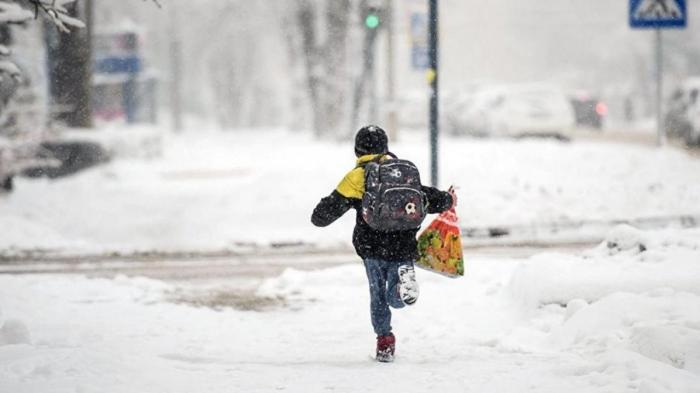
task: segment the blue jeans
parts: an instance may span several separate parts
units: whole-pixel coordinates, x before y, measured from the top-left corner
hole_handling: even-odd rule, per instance
[[[413,261],[392,262],[375,259],[365,259],[364,263],[369,283],[370,293],[370,301],[371,319],[374,330],[378,337],[388,335],[392,332],[391,323],[391,312],[389,306],[397,309],[406,306],[399,296],[399,284],[398,267],[404,265],[413,265]]]

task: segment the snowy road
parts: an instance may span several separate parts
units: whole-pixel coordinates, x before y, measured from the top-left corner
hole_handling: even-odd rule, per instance
[[[269,249],[256,252],[235,253],[231,252],[205,253],[161,253],[114,255],[104,254],[66,255],[45,255],[39,254],[0,258],[0,274],[80,274],[92,277],[105,277],[110,278],[120,274],[131,276],[140,276],[169,281],[188,280],[196,280],[205,281],[210,279],[231,278],[240,278],[261,279],[278,275],[286,269],[312,270],[360,262],[352,249],[344,248],[317,250],[312,248],[287,251],[281,250],[271,252]],[[585,240],[580,242],[508,246],[510,245],[476,245],[464,248],[465,258],[469,259],[508,258],[521,259],[543,252],[576,252],[596,244]]]

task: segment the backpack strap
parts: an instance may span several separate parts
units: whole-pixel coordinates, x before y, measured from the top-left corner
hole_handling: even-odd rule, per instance
[[[374,163],[379,163],[384,156],[388,155],[392,157],[394,159],[398,159],[398,158],[395,154],[390,152],[387,152],[382,154],[378,154],[376,157],[371,160],[361,163],[356,166],[356,168],[363,168],[368,164],[373,162]]]

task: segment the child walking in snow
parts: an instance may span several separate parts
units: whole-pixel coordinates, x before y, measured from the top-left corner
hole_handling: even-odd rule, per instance
[[[363,260],[369,282],[371,321],[377,337],[376,355],[378,361],[387,362],[393,361],[395,348],[395,338],[392,332],[390,307],[398,309],[416,302],[420,292],[415,278],[414,263],[418,257],[416,235],[421,221],[414,228],[390,230],[377,229],[377,222],[368,223],[366,201],[363,215],[363,199],[366,189],[366,167],[371,163],[383,163],[396,161],[396,156],[389,152],[387,134],[379,127],[371,125],[362,128],[356,133],[354,150],[357,158],[355,168],[349,171],[329,196],[323,198],[314,209],[311,220],[314,225],[321,227],[328,226],[353,207],[356,211],[356,222],[352,241],[356,252]],[[456,205],[456,197],[453,191],[441,191],[432,187],[424,186],[416,179],[424,206],[417,206],[412,202],[401,205],[399,210],[405,209],[407,213],[415,215],[417,210],[429,213],[440,213]],[[394,169],[398,177],[402,173]]]

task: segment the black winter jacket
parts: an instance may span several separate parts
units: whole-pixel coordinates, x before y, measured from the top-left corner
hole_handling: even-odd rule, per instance
[[[328,196],[323,198],[317,205],[312,213],[311,220],[314,225],[321,227],[328,226],[352,208],[356,209],[356,223],[353,234],[353,244],[357,254],[363,259],[376,259],[388,261],[415,261],[418,257],[416,236],[419,229],[389,232],[378,231],[371,228],[364,220],[361,213],[362,197],[364,190],[364,170],[361,165],[377,157],[375,155],[369,155],[358,158],[358,166],[347,174],[335,190]],[[453,200],[450,194],[432,187],[422,186],[422,190],[428,202],[427,212],[431,214],[443,212],[452,206]]]

